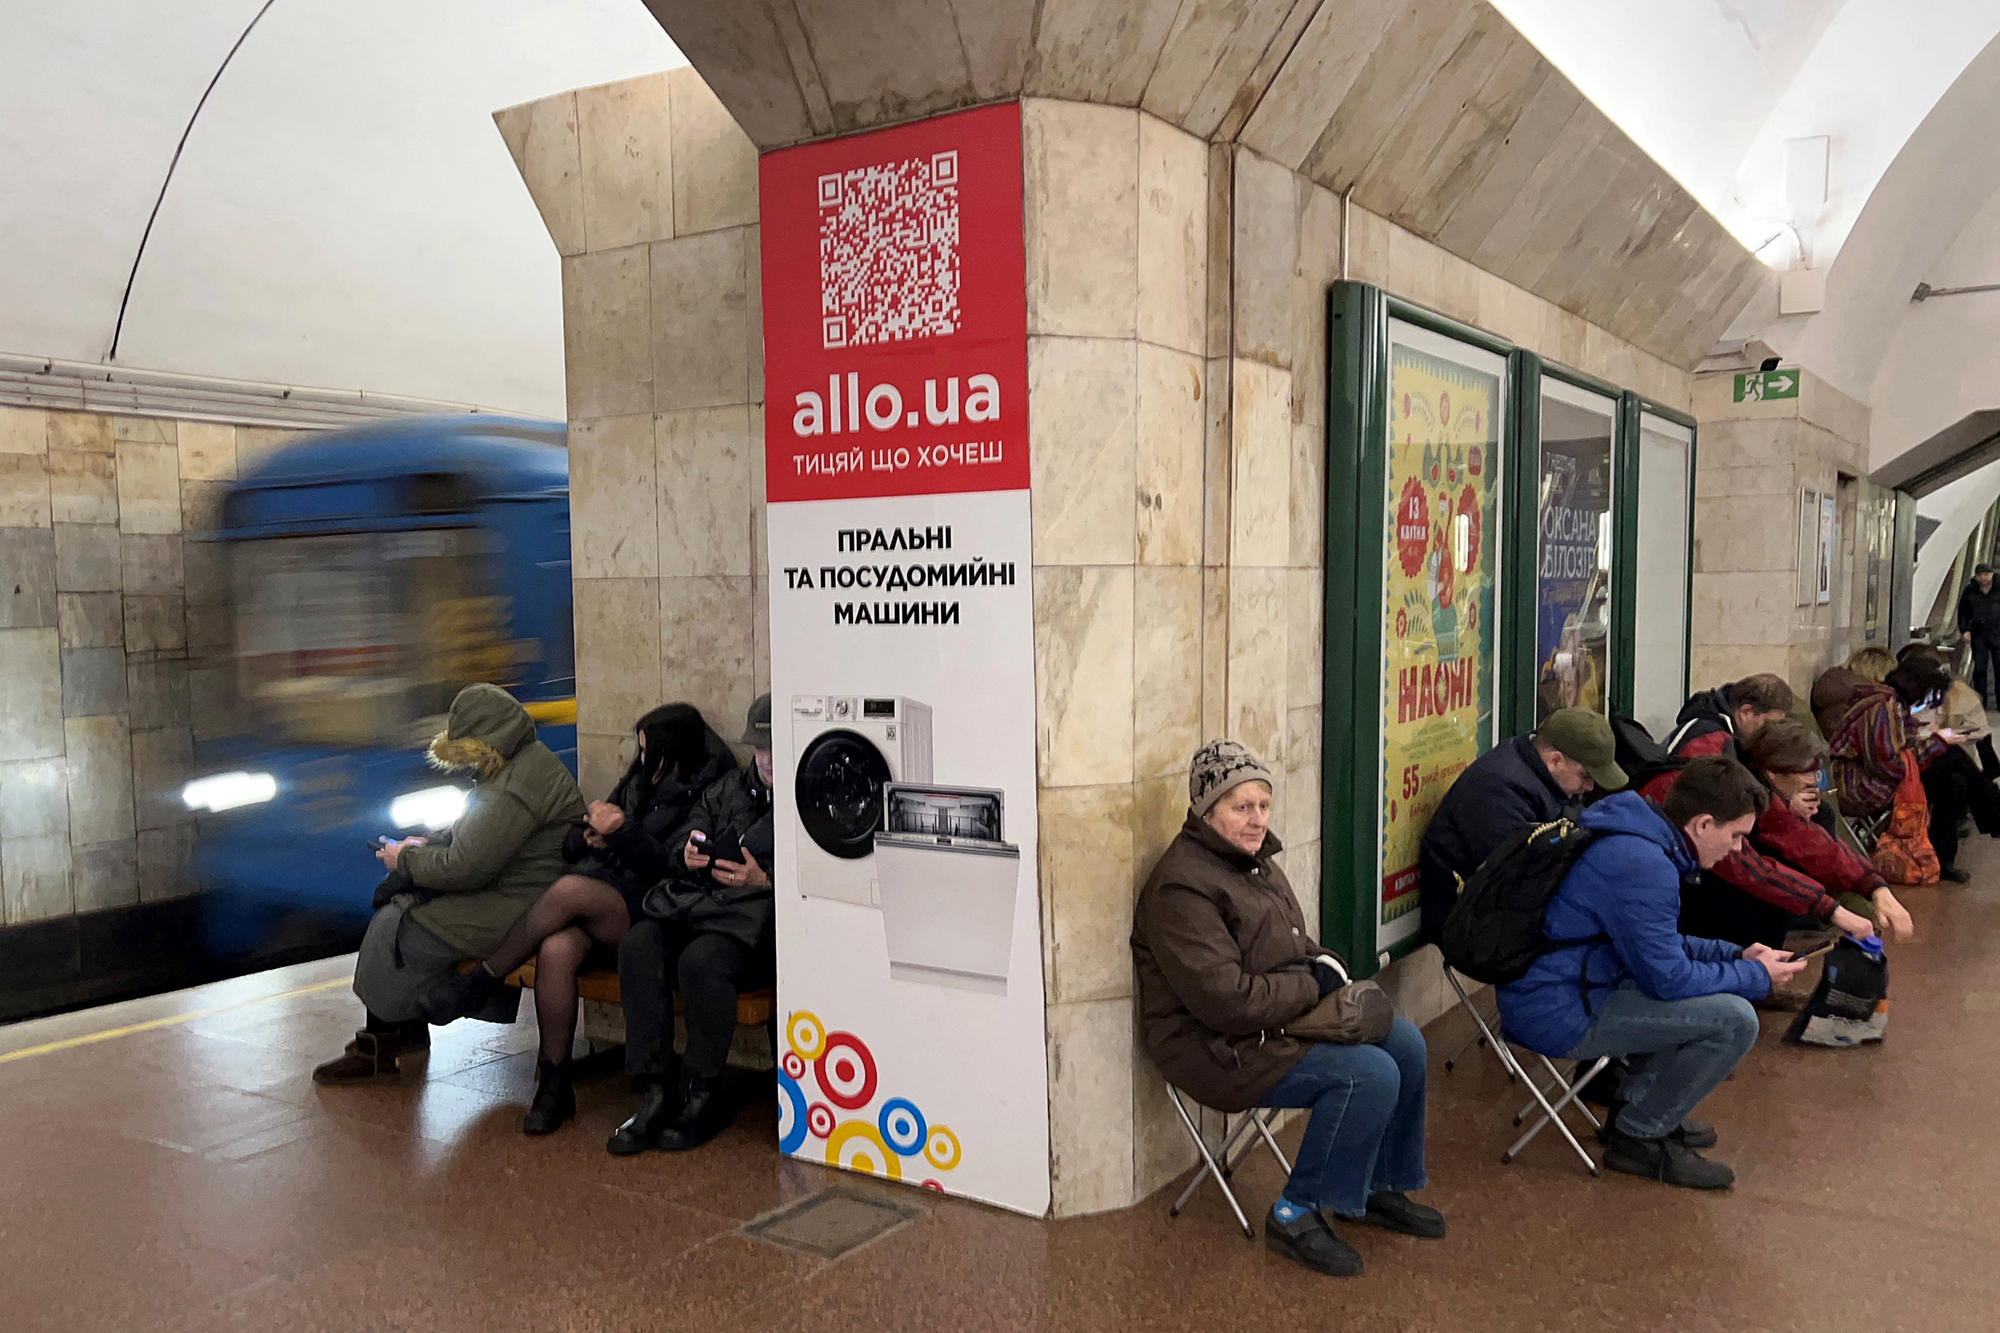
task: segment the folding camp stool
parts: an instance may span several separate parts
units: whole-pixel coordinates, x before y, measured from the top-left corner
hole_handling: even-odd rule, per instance
[[[1288,1177],[1293,1169],[1270,1131],[1269,1122],[1274,1108],[1253,1108],[1245,1113],[1232,1131],[1226,1136],[1219,1153],[1211,1154],[1179,1090],[1168,1084],[1167,1092],[1183,1126],[1200,1154],[1204,1164],[1170,1208],[1170,1217],[1175,1219],[1205,1178],[1213,1176],[1224,1194],[1246,1238],[1255,1241],[1255,1231],[1229,1184],[1229,1179],[1245,1154],[1261,1139]]]
[[[1475,1046],[1491,1049],[1498,1053],[1503,1043],[1494,1030],[1499,1026],[1497,1011],[1490,1023],[1467,992],[1457,973],[1448,964],[1442,969],[1457,997],[1458,1003],[1474,1021],[1475,1030],[1454,1054],[1443,1063],[1446,1074],[1453,1072],[1455,1065]],[[1511,1083],[1518,1077],[1512,1062],[1504,1056],[1500,1056],[1501,1063]]]
[[[1545,1086],[1524,1066],[1504,1035],[1494,1049],[1529,1089],[1533,1100],[1514,1116],[1513,1124],[1520,1127],[1538,1106],[1541,1112],[1530,1127],[1501,1157],[1502,1164],[1508,1164],[1551,1122],[1585,1165],[1593,1177],[1601,1177],[1601,1167],[1584,1147],[1562,1118],[1563,1112],[1573,1107],[1580,1111],[1594,1132],[1602,1126],[1588,1106],[1576,1098],[1584,1088],[1611,1064],[1611,1057],[1600,1057],[1586,1067],[1583,1061],[1577,1061],[1571,1079],[1566,1079],[1549,1058],[1539,1052],[1529,1050],[1549,1076],[1550,1082]],[[1559,1091],[1561,1095],[1551,1102],[1550,1097]]]

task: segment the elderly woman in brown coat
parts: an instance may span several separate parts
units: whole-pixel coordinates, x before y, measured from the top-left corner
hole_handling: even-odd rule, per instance
[[[1347,981],[1344,964],[1309,935],[1296,898],[1275,858],[1283,846],[1270,830],[1272,775],[1252,753],[1232,741],[1215,741],[1196,752],[1190,777],[1190,813],[1139,895],[1131,940],[1140,991],[1142,1041],[1166,1079],[1209,1107],[1229,1112],[1264,1107],[1310,1108],[1312,1114],[1286,1187],[1265,1222],[1269,1248],[1328,1275],[1359,1275],[1362,1258],[1332,1232],[1324,1213],[1424,1238],[1444,1235],[1443,1217],[1405,1194],[1424,1185],[1425,1045],[1419,1029],[1400,1016],[1379,1045],[1341,1045],[1293,1038],[1285,1030]]]

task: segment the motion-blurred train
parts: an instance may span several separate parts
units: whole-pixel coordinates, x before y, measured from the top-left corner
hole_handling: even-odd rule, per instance
[[[299,438],[274,451],[236,481],[224,500],[218,540],[230,587],[235,639],[232,734],[202,742],[182,798],[199,820],[192,872],[205,889],[203,927],[209,948],[222,955],[250,951],[298,912],[340,932],[364,924],[380,869],[365,845],[383,834],[403,836],[449,825],[464,806],[466,782],[428,767],[423,752],[459,687],[476,680],[504,684],[528,707],[543,740],[574,769],[576,741],[566,432],[562,423],[481,415],[406,418]]]

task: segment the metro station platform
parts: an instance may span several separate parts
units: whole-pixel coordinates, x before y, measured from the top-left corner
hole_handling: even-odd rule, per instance
[[[1175,1222],[1164,1190],[1128,1211],[1043,1222],[780,1159],[773,1112],[760,1092],[727,1136],[691,1155],[612,1159],[602,1144],[631,1101],[622,1074],[581,1083],[578,1121],[545,1140],[518,1132],[533,1077],[532,1022],[504,1030],[468,1022],[438,1031],[425,1075],[397,1087],[318,1089],[308,1071],[338,1050],[360,1018],[342,958],[0,1029],[0,1327],[23,1330],[697,1330],[1340,1329],[1357,1333],[1546,1330],[1786,1331],[1991,1330],[1996,1324],[2000,1140],[1990,1130],[2000,1087],[1993,1022],[2000,1009],[2000,846],[1981,838],[1966,848],[1973,884],[1908,892],[1921,937],[1893,953],[1891,1032],[1882,1048],[1844,1053],[1781,1046],[1779,1014],[1735,1078],[1704,1106],[1740,1179],[1734,1192],[1709,1197],[1613,1176],[1593,1182],[1552,1135],[1502,1167],[1516,1095],[1484,1056],[1442,1073],[1464,1030],[1450,1017],[1431,1027],[1430,1201],[1448,1216],[1452,1234],[1437,1244],[1347,1227],[1369,1268],[1359,1280],[1323,1279],[1244,1241],[1212,1186]],[[832,1186],[917,1209],[915,1217],[834,1261],[750,1237],[744,1224]],[[1254,1159],[1239,1177],[1246,1207],[1265,1209],[1280,1183],[1273,1163]]]

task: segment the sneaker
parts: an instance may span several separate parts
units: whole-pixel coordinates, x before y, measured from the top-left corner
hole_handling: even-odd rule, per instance
[[[428,1027],[422,1024],[405,1024],[389,1030],[379,1031],[364,1028],[357,1031],[342,1056],[317,1066],[312,1076],[315,1083],[330,1086],[397,1083],[400,1077],[397,1057],[429,1049]]]
[[[1727,1189],[1734,1184],[1734,1173],[1727,1165],[1709,1160],[1671,1136],[1644,1140],[1627,1134],[1612,1125],[1608,1139],[1603,1164],[1608,1169],[1686,1188],[1709,1190]]]
[[[1446,1235],[1446,1222],[1437,1210],[1411,1200],[1403,1192],[1383,1191],[1371,1195],[1367,1201],[1365,1214],[1359,1221],[1401,1234],[1438,1240]]]
[[[1971,878],[1970,873],[1959,866],[1941,866],[1940,877],[1942,881],[1960,884],[1968,883]]]
[[[522,1129],[526,1135],[537,1136],[550,1134],[575,1115],[576,1103],[568,1063],[558,1065],[544,1060],[538,1062],[538,1084],[536,1094],[523,1120]]]
[[[1329,1276],[1344,1277],[1359,1276],[1363,1270],[1362,1257],[1336,1235],[1317,1211],[1306,1210],[1290,1222],[1280,1222],[1274,1209],[1266,1218],[1265,1231],[1267,1249]]]
[[[1719,1137],[1713,1126],[1707,1122],[1688,1116],[1668,1135],[1689,1148],[1699,1150],[1710,1148],[1716,1145]],[[1626,1104],[1622,1102],[1614,1102],[1607,1109],[1607,1114],[1598,1131],[1599,1143],[1608,1143],[1612,1125]]]

